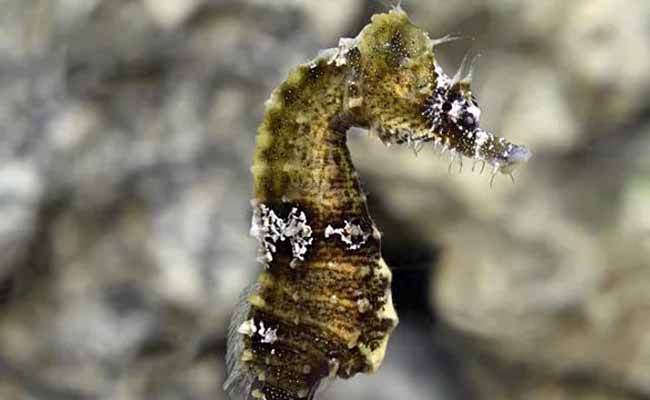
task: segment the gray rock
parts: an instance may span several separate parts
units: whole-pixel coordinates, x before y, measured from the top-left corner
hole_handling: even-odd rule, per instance
[[[0,399],[222,399],[225,329],[240,292],[256,275],[255,241],[248,237],[251,157],[265,99],[292,67],[315,56],[319,48],[335,46],[339,37],[354,35],[372,13],[386,9],[378,2],[316,2],[244,0],[188,1],[11,0],[3,2],[0,23],[0,287]],[[648,95],[650,88],[647,23],[650,8],[645,1],[548,2],[524,3],[497,0],[447,2],[414,0],[404,4],[412,19],[438,37],[451,32],[474,38],[435,49],[444,66],[451,71],[469,47],[482,53],[474,72],[476,92],[483,108],[482,125],[530,147],[534,155],[528,166],[517,172],[515,185],[498,178],[493,187],[466,162],[462,175],[427,148],[416,159],[408,149],[389,148],[352,133],[349,145],[375,214],[409,227],[426,249],[441,249],[439,263],[433,264],[430,300],[400,324],[379,375],[335,382],[322,398],[485,398],[526,399],[547,398],[632,399],[650,396],[647,296],[650,225]],[[436,323],[429,331],[420,320],[434,317]],[[438,356],[448,351],[451,362]]]
[[[2,217],[0,224],[0,251],[3,255],[0,264],[0,279],[5,278],[25,254],[26,249],[35,230],[44,183],[35,168],[27,162],[15,160],[0,166],[0,213]]]

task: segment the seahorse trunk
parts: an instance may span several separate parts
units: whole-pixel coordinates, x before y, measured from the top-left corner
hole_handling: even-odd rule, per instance
[[[273,248],[262,245],[262,259],[267,267],[259,278],[257,291],[248,299],[250,306],[247,321],[257,330],[246,337],[245,363],[256,378],[252,384],[251,393],[267,400],[311,398],[322,379],[330,375],[348,378],[356,373],[374,371],[382,360],[389,333],[397,322],[390,295],[390,272],[381,258],[379,234],[368,213],[366,201],[346,145],[347,120],[342,105],[347,82],[343,69],[322,59],[312,65],[299,67],[273,95],[260,129],[253,171],[255,179],[254,230],[267,231],[270,224],[284,239],[273,240],[272,234],[260,237],[261,242],[272,241]],[[260,326],[273,332],[272,340],[259,334]],[[295,241],[297,230],[305,234]]]

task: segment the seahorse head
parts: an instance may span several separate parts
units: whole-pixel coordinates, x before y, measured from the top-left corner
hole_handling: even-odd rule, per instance
[[[440,39],[430,39],[427,33],[415,27],[400,7],[388,13],[373,17],[372,23],[354,40],[347,39],[342,41],[337,56],[337,65],[344,65],[349,69],[355,91],[363,94],[363,101],[355,99],[354,105],[360,110],[354,118],[358,121],[367,121],[367,125],[376,131],[385,143],[407,143],[417,149],[427,142],[432,142],[454,157],[467,158],[490,165],[494,173],[498,172],[509,175],[517,166],[527,162],[532,155],[525,147],[511,143],[480,127],[481,108],[471,89],[473,62],[466,57],[455,75],[448,76],[437,61],[434,49],[441,44],[455,39],[447,36]]]
[[[471,71],[465,79],[459,80],[458,75],[453,78],[449,78],[436,63],[436,86],[431,95],[425,99],[422,115],[429,119],[431,131],[447,138],[446,144],[450,150],[478,161],[484,161],[493,166],[495,172],[510,174],[519,165],[527,162],[531,156],[530,151],[523,146],[510,143],[486,130],[480,129],[480,120],[481,110],[478,102],[471,89]]]

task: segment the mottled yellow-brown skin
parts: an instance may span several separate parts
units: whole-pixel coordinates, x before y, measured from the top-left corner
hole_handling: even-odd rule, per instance
[[[264,202],[284,198],[318,199],[321,205],[331,206],[338,201],[331,198],[350,197],[348,193],[332,192],[328,185],[334,170],[354,172],[348,157],[341,157],[346,163],[342,165],[331,162],[334,155],[347,155],[344,133],[348,126],[375,128],[380,132],[395,132],[402,130],[430,135],[427,119],[422,116],[422,108],[436,78],[431,41],[426,34],[410,23],[404,11],[393,11],[388,14],[374,15],[371,24],[364,29],[357,46],[348,51],[346,63],[340,66],[325,57],[300,66],[272,94],[264,120],[259,130],[253,168],[255,183],[255,199]],[[356,177],[351,176],[340,190],[349,190],[358,185]],[[319,197],[330,194],[330,200],[322,204]],[[332,141],[338,145],[338,150],[331,147]]]
[[[302,261],[297,259],[286,242],[278,242],[276,251],[233,321],[229,347],[229,379],[225,386],[233,396],[239,395],[247,399],[288,400],[313,397],[321,380],[329,375],[348,378],[357,373],[375,371],[383,360],[389,335],[397,323],[390,292],[391,273],[381,257],[379,233],[368,213],[366,200],[346,145],[346,131],[353,126],[371,129],[384,141],[401,142],[405,136],[437,139],[451,147],[456,139],[449,133],[431,131],[431,120],[423,116],[423,107],[435,88],[437,76],[433,52],[433,42],[426,33],[414,26],[398,7],[386,14],[375,15],[357,38],[343,41],[338,49],[327,52],[310,63],[301,65],[271,95],[258,135],[252,171],[254,178],[254,207],[264,206],[285,218],[293,207],[304,214],[313,239]],[[352,248],[336,235],[328,234],[328,227],[342,227],[346,221],[353,223],[368,236],[358,248]],[[261,335],[241,330],[246,321],[274,328],[274,339],[263,343]]]

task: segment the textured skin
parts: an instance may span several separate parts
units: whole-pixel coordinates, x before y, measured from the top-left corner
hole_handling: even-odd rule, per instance
[[[225,386],[233,398],[280,400],[313,398],[321,380],[329,376],[348,378],[357,373],[375,371],[383,360],[389,335],[397,323],[390,292],[391,273],[381,257],[379,232],[369,215],[364,194],[346,146],[346,132],[350,126],[368,128],[386,142],[399,143],[412,140],[435,141],[469,157],[476,153],[474,143],[468,142],[451,125],[440,131],[433,130],[431,120],[422,112],[436,87],[440,71],[436,67],[433,52],[434,41],[411,23],[403,11],[398,8],[386,14],[375,15],[356,39],[343,40],[336,51],[330,50],[308,64],[300,65],[273,93],[267,104],[266,114],[258,132],[256,152],[252,169],[254,180],[254,208],[264,206],[282,220],[288,221],[292,208],[305,214],[311,240],[301,261],[287,240],[278,240],[265,269],[233,318],[228,355],[229,378]],[[356,227],[354,246],[342,239],[347,231],[331,234],[347,224]],[[264,340],[264,335],[249,331],[250,324],[257,327],[273,328],[273,340]],[[467,83],[462,88],[469,94]]]

